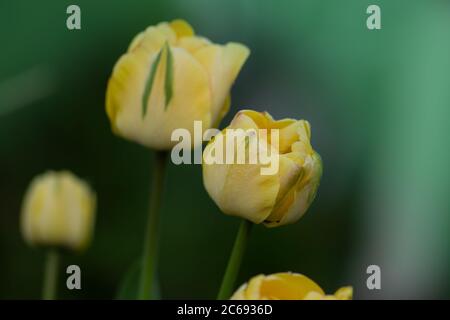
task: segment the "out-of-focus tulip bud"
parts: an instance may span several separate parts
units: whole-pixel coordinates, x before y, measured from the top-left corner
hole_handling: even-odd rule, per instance
[[[304,275],[296,273],[284,272],[286,273],[278,273],[270,275],[259,275],[252,278],[249,282],[242,285],[231,297],[232,300],[351,300],[353,295],[353,291],[352,287],[343,287],[336,291],[334,295],[326,295],[319,285]]]
[[[168,150],[177,143],[170,140],[173,129],[185,128],[193,135],[193,125],[195,120],[202,121],[204,129],[217,126],[229,109],[230,101],[229,93],[232,85],[249,54],[249,49],[242,44],[232,43],[217,45],[202,37],[196,36],[191,26],[183,20],[176,20],[169,23],[165,22],[149,27],[134,38],[125,54],[117,62],[108,83],[106,98],[106,108],[114,133],[154,149]]]
[[[27,190],[23,203],[21,217],[21,225],[22,233],[27,242],[32,245],[54,247],[60,247],[78,251],[85,249],[90,243],[94,227],[96,201],[96,197],[94,193],[86,183],[69,172],[65,171],[57,172],[50,171],[34,178]]]
[[[314,199],[320,180],[322,172],[322,164],[320,156],[312,149],[310,142],[310,126],[308,122],[303,120],[285,119],[276,121],[266,112],[262,113],[250,110],[244,110],[237,113],[229,126],[211,140],[203,152],[203,179],[206,190],[222,211],[226,214],[241,217],[257,224],[262,223],[270,227],[278,226],[293,223],[300,219],[307,210]],[[257,130],[257,150],[248,150],[249,157],[256,152],[259,158],[270,149],[270,153],[275,156],[271,165],[277,169],[269,174],[263,174],[262,168],[266,165],[261,161],[254,163],[216,163],[207,160],[210,154],[223,149],[224,153],[231,152],[227,148],[216,145],[227,139],[227,129],[242,129],[246,132]],[[250,144],[251,136],[246,133],[246,145]],[[266,129],[267,134],[263,136],[260,129]],[[273,131],[277,131],[276,138],[272,137]],[[277,164],[273,166],[275,160]]]

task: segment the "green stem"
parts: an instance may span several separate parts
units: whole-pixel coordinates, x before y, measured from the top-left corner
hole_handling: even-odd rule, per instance
[[[252,223],[245,219],[241,222],[232,251],[231,255],[229,259],[226,271],[224,275],[217,299],[220,300],[229,299],[232,293],[235,284],[242,260],[248,241],[251,229]]]
[[[43,291],[42,295],[44,300],[54,300],[56,297],[58,273],[60,259],[58,249],[49,249],[46,259],[45,270],[44,276]]]
[[[144,243],[143,261],[140,279],[138,299],[143,300],[150,300],[151,298],[153,282],[156,277],[155,275],[157,262],[159,233],[159,216],[163,191],[167,152],[165,151],[156,151],[153,167],[152,178],[152,182],[148,218]]]

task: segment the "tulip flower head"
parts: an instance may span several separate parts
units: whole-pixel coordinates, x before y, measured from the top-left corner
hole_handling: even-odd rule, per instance
[[[320,286],[304,275],[296,273],[285,272],[268,275],[259,275],[252,278],[249,282],[242,285],[231,297],[232,300],[351,300],[353,293],[352,287],[343,287],[338,290],[332,295],[326,295]]]
[[[27,190],[23,203],[21,217],[21,225],[22,233],[25,239],[29,244],[33,245],[53,247],[61,247],[77,251],[82,250],[87,247],[90,242],[92,236],[95,216],[96,198],[95,194],[87,184],[68,171],[54,172],[50,171],[34,178]]]
[[[307,211],[315,196],[320,180],[322,172],[322,164],[320,156],[314,151],[310,143],[310,124],[304,120],[285,119],[276,121],[266,112],[262,113],[250,110],[243,110],[237,113],[229,126],[221,134],[225,136],[225,131],[229,129],[257,130],[277,131],[276,140],[271,133],[266,135],[256,135],[259,141],[258,146],[266,146],[255,151],[249,150],[249,157],[253,151],[260,155],[269,149],[271,154],[275,153],[277,162],[276,171],[270,174],[266,174],[261,170],[265,163],[215,163],[207,160],[213,149],[222,149],[215,146],[221,141],[220,134],[212,139],[206,147],[203,154],[203,179],[206,190],[222,211],[226,214],[241,217],[257,224],[262,223],[270,227],[279,226],[296,222]],[[228,148],[224,148],[224,152],[229,152]]]
[[[249,54],[248,48],[241,44],[231,43],[224,45],[215,44],[205,38],[196,36],[191,26],[183,20],[176,20],[169,23],[165,22],[149,27],[134,38],[125,54],[117,62],[108,83],[106,98],[106,110],[114,132],[123,137],[154,149],[168,150],[177,143],[171,140],[171,135],[174,129],[184,128],[193,134],[193,124],[195,120],[202,121],[204,128],[216,127],[229,109],[231,87]]]

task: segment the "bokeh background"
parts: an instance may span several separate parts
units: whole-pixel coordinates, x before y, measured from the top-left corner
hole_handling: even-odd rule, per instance
[[[60,297],[70,299],[110,299],[116,297],[119,283],[141,252],[148,198],[152,151],[112,135],[104,108],[105,87],[114,63],[125,50],[133,36],[150,25],[176,18],[187,19],[200,34],[220,43],[238,41],[247,44],[252,52],[232,91],[232,109],[222,125],[227,124],[237,110],[246,107],[269,111],[275,118],[290,117],[308,119],[312,125],[312,142],[324,160],[324,175],[317,197],[308,213],[296,224],[275,229],[255,226],[239,278],[239,284],[256,274],[291,270],[309,275],[331,293],[340,285],[353,285],[358,299],[448,298],[450,293],[449,142],[450,96],[450,1],[434,0],[347,1],[289,0],[69,1],[23,1],[1,0],[0,5],[0,168],[0,299],[40,298],[44,252],[27,247],[20,234],[19,219],[22,197],[30,180],[36,175],[50,169],[69,169],[90,182],[98,195],[98,213],[94,242],[84,255],[65,255],[63,265],[78,264],[82,271],[82,291],[69,291],[64,288],[65,276],[61,271]],[[163,208],[159,290],[162,298],[215,298],[238,226],[238,219],[222,215],[203,189],[200,165],[177,166],[170,164]],[[371,4],[379,4],[382,14],[382,30],[370,31],[366,28],[366,8]],[[81,9],[82,30],[69,32],[66,27],[66,7],[77,3]],[[369,291],[366,287],[366,267],[372,264],[381,266],[382,290]]]

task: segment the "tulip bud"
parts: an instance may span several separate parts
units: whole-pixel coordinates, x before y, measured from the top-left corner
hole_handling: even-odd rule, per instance
[[[191,26],[183,20],[176,20],[169,23],[165,22],[149,27],[134,38],[125,54],[117,62],[108,83],[106,98],[106,109],[114,132],[120,136],[158,150],[168,150],[178,142],[170,139],[173,130],[183,128],[193,134],[193,125],[195,120],[202,121],[204,129],[216,126],[229,110],[230,100],[229,93],[232,85],[249,54],[248,48],[241,44],[231,43],[224,45],[217,45],[202,37],[196,36]]]
[[[22,233],[26,241],[32,245],[58,247],[62,247],[78,251],[85,249],[90,244],[94,226],[96,199],[95,194],[87,184],[83,181],[67,171],[55,172],[51,171],[35,177],[29,186],[25,195],[22,208],[21,219],[21,225]]]
[[[262,223],[270,227],[293,223],[300,219],[307,210],[314,199],[322,173],[322,164],[320,156],[312,149],[310,142],[310,126],[308,122],[303,120],[285,119],[276,121],[267,113],[261,113],[249,110],[244,110],[237,113],[229,127],[224,130],[210,141],[203,153],[203,179],[206,190],[219,207],[225,214],[242,217],[257,224]],[[208,159],[208,155],[215,149],[223,149],[225,153],[230,152],[227,148],[217,147],[220,135],[225,135],[228,129],[254,130],[260,132],[263,128],[267,133],[267,137],[257,135],[259,140],[259,150],[255,151],[259,155],[269,148],[277,161],[276,171],[270,174],[263,174],[261,162],[255,163],[211,163]],[[277,132],[276,139],[272,137],[273,130]],[[268,147],[261,148],[265,143]]]
[[[249,282],[242,285],[231,297],[232,300],[351,300],[353,293],[352,287],[345,287],[341,288],[333,295],[326,295],[319,285],[307,277],[302,274],[287,272],[268,275],[259,275],[252,278]]]

